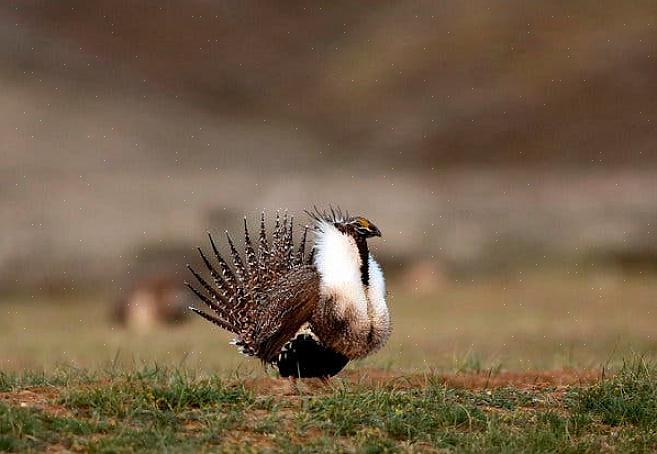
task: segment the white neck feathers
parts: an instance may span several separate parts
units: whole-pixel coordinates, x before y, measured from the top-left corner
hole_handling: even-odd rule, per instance
[[[315,255],[314,260],[323,285],[329,287],[359,284],[356,286],[361,286],[360,277],[360,271],[361,261],[355,241],[351,236],[342,233],[334,226],[331,223],[325,222],[318,225],[319,229],[316,234],[315,243]]]
[[[369,284],[366,288],[361,281],[361,259],[355,240],[350,235],[344,234],[329,222],[321,222],[316,233],[314,263],[320,275],[320,289],[323,297],[332,297],[338,311],[343,311],[350,307],[355,311],[355,315],[362,321],[372,322],[374,318],[379,320],[383,318],[387,320],[388,311],[385,301],[385,285],[382,270],[370,254],[369,257]]]

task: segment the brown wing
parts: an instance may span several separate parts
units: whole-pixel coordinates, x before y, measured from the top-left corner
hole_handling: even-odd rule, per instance
[[[276,359],[282,348],[312,316],[319,302],[319,275],[313,266],[304,266],[290,271],[276,280],[271,286],[269,291],[261,302],[260,314],[253,336],[256,354],[262,361],[268,363]]]

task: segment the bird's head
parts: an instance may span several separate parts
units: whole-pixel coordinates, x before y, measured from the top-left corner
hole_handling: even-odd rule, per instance
[[[381,237],[381,231],[369,220],[361,216],[356,216],[345,220],[341,223],[336,224],[337,228],[345,233],[347,233],[356,238],[360,238]]]
[[[328,223],[332,225],[341,232],[352,237],[357,240],[362,240],[374,237],[380,237],[382,234],[378,227],[365,217],[361,216],[351,216],[347,213],[343,213],[340,209],[331,208],[328,212],[318,210],[316,207],[314,212],[308,212],[315,221],[317,225],[321,228],[322,223]]]

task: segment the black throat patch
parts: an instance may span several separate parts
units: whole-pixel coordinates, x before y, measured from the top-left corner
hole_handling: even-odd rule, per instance
[[[363,285],[367,287],[369,284],[369,252],[367,242],[364,237],[356,237],[355,239],[361,261],[360,271],[361,275],[361,281]]]

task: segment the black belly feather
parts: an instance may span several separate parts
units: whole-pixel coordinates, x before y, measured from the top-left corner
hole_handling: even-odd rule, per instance
[[[309,334],[304,333],[298,335],[292,340],[285,345],[275,364],[279,371],[281,377],[291,377],[304,378],[321,377],[321,378],[334,376],[344,368],[349,360],[346,356],[331,350],[321,344]]]

